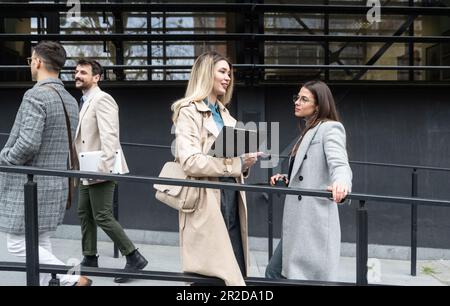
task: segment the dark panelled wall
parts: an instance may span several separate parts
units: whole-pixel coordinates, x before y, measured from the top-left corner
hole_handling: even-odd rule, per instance
[[[347,131],[350,160],[450,167],[450,101],[448,89],[442,87],[378,86],[336,86],[332,88]],[[104,87],[116,100],[120,106],[121,132],[121,141],[170,145],[174,138],[171,133],[170,104],[184,93],[184,86],[153,87]],[[120,205],[120,222],[127,228],[169,231],[177,231],[177,213],[154,200],[154,193],[151,185],[121,183],[119,199]],[[296,119],[292,115],[293,106],[291,100],[292,94],[297,92],[298,88],[285,86],[254,87],[237,87],[231,110],[235,115],[248,103],[266,103],[265,111],[266,121],[278,121],[281,128],[280,139],[281,149],[285,149],[298,134]],[[410,206],[369,202],[369,243],[408,245],[410,240]],[[354,179],[353,192],[408,196],[411,192],[411,170],[353,165]],[[450,248],[450,208],[419,207],[418,246]],[[171,159],[171,153],[167,150],[124,146],[124,150],[132,173],[138,175],[156,176],[165,161]],[[449,183],[450,173],[419,171],[419,197],[450,199]],[[267,236],[267,204],[264,195],[248,194],[250,236]],[[22,96],[26,89],[19,88],[11,89],[1,88],[0,132],[9,132]],[[356,203],[340,206],[341,217],[342,241],[355,242],[355,213]],[[282,217],[282,198],[275,196],[274,234],[279,237]],[[254,170],[249,182],[254,183],[266,181],[265,170]],[[75,205],[66,216],[65,223],[78,224]],[[5,136],[0,136],[0,143],[2,147],[6,140]],[[80,93],[71,89],[75,97],[79,98]]]

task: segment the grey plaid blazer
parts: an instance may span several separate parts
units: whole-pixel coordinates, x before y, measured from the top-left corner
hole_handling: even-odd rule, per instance
[[[43,85],[49,85],[56,89],[63,98],[71,123],[72,137],[74,136],[78,121],[78,108],[77,101],[65,89],[60,79],[48,78],[37,83],[25,93],[9,137],[4,147],[0,153],[0,165],[22,165],[65,170],[67,166],[69,150],[67,131],[64,112],[59,96],[51,89]],[[68,178],[35,176],[38,188],[38,218],[39,232],[56,230],[57,225],[61,224],[64,217],[68,191]],[[0,231],[15,234],[24,234],[24,185],[26,181],[26,175],[0,172]]]

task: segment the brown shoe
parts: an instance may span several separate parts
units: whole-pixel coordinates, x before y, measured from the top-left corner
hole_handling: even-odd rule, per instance
[[[79,280],[73,285],[76,286],[91,286],[93,282],[92,281],[92,280],[84,276],[80,276]]]

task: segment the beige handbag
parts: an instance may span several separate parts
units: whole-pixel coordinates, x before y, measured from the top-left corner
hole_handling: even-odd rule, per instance
[[[199,201],[201,188],[195,187],[155,184],[153,186],[156,190],[155,196],[157,200],[175,209],[187,213],[193,213],[197,207]],[[195,179],[186,175],[178,161],[171,161],[165,163],[158,177],[164,178],[185,179]],[[202,119],[201,133],[205,134],[203,130],[204,122],[207,116],[207,113],[202,113],[203,118]],[[201,138],[201,144],[203,151],[204,149],[206,136],[204,134]]]
[[[177,210],[179,210],[185,213],[190,213],[195,211],[200,197],[200,188],[194,187],[169,185],[155,184],[153,186],[156,190],[156,199],[169,206]],[[166,162],[163,167],[158,177],[164,178],[185,179],[190,178],[185,174],[179,162]]]

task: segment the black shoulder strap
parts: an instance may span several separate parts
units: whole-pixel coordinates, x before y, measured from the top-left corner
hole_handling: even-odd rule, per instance
[[[71,129],[70,118],[69,118],[65,104],[60,94],[54,87],[49,85],[44,85],[47,87],[51,89],[55,92],[56,92],[59,97],[63,107],[66,121],[67,132],[68,136],[69,150],[69,155],[70,169],[72,169],[76,163],[75,155],[73,149],[73,144],[72,140]]]

